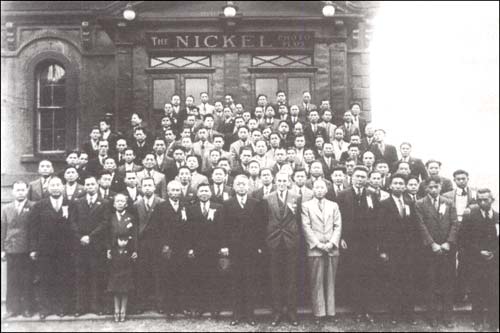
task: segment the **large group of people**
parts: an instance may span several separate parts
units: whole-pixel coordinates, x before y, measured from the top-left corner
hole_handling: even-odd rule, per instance
[[[278,90],[274,104],[264,95],[257,96],[257,106],[250,110],[229,95],[211,105],[207,93],[201,93],[199,106],[191,95],[182,103],[179,95],[172,96],[156,129],[146,124],[141,113],[132,113],[128,131],[113,132],[111,118],[104,118],[90,131],[89,138],[79,149],[67,153],[65,166],[57,173],[49,159],[39,162],[39,178],[29,183],[18,180],[12,185],[14,201],[1,209],[2,259],[7,260],[7,317],[38,312],[42,320],[52,312],[59,315],[114,312],[114,321],[124,321],[128,312],[137,313],[152,309],[165,314],[168,321],[179,313],[197,318],[207,312],[217,319],[226,299],[232,299],[232,326],[245,321],[255,326],[256,295],[262,280],[269,281],[273,327],[285,320],[297,326],[298,295],[306,280],[315,322],[335,318],[337,279],[358,321],[374,322],[369,306],[375,278],[382,271],[386,280],[383,292],[393,323],[403,320],[415,324],[414,310],[417,290],[425,295],[429,324],[434,327],[440,322],[450,329],[453,324],[450,317],[454,301],[471,300],[474,325],[480,330],[489,325],[498,331],[498,213],[492,210],[493,195],[488,188],[471,188],[467,170],[455,170],[452,181],[440,174],[441,161],[413,158],[411,143],[403,142],[398,149],[385,141],[385,131],[364,120],[358,102],[342,114],[332,112],[328,99],[315,106],[308,91],[299,105],[288,105],[286,93]],[[307,280],[299,277],[300,270],[307,272]]]

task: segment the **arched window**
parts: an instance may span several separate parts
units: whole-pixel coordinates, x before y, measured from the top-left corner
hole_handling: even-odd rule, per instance
[[[66,124],[67,120],[66,109],[66,101],[67,87],[66,72],[62,65],[52,62],[48,63],[43,63],[38,66],[36,73],[36,135],[38,151],[45,153],[51,153],[64,152],[66,149]]]

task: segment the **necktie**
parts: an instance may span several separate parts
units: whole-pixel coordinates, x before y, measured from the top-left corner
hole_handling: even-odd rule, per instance
[[[150,209],[150,205],[148,201],[145,201],[145,206],[147,211],[151,210]]]
[[[20,215],[22,210],[22,203],[20,202],[16,202],[17,208],[16,208],[18,215]]]
[[[299,188],[299,196],[302,197],[302,190],[303,189]]]
[[[321,212],[323,212],[323,208],[322,204],[323,204],[322,200],[318,200],[318,207]]]
[[[439,210],[439,206],[437,197],[436,199],[433,199],[433,203],[436,210],[437,211]]]
[[[406,216],[405,206],[403,198],[402,197],[398,200],[400,200],[401,212],[401,216],[404,217]]]
[[[203,205],[202,203],[203,209],[203,216],[206,217],[207,217],[208,213],[207,206],[205,202]]]
[[[60,210],[60,206],[59,201],[58,199],[55,203],[55,207],[54,207],[57,212]]]
[[[240,205],[244,210],[245,207],[244,198],[242,197],[240,197],[239,201],[240,199]]]
[[[339,185],[337,185],[337,192],[338,194],[341,190],[341,186]]]
[[[92,198],[89,198],[88,200],[88,204],[89,208],[92,208],[93,202]]]
[[[279,197],[279,198],[281,202],[281,204],[284,204],[285,200],[285,198],[284,191],[281,191]]]
[[[467,196],[467,193],[465,189],[463,189],[462,192],[461,196],[462,195],[463,196]]]

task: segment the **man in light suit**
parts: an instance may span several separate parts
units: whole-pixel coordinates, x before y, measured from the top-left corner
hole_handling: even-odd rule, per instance
[[[134,163],[136,157],[133,148],[126,148],[124,152],[124,163],[118,167],[117,172],[117,173],[120,177],[124,178],[126,173],[129,172],[137,172],[142,171],[143,167]]]
[[[29,215],[35,203],[32,201],[27,200],[28,187],[27,183],[20,181],[15,181],[12,187],[12,192],[15,200],[3,207],[1,215],[1,257],[2,261],[7,261],[7,284],[6,307],[6,314],[2,317],[4,319],[22,314],[26,317],[31,317],[32,313],[31,274],[31,268],[28,247],[28,221]]]
[[[421,159],[412,157],[411,154],[412,145],[408,142],[403,142],[400,146],[401,159],[400,159],[392,165],[390,165],[393,173],[397,173],[396,172],[398,166],[398,162],[405,162],[409,163],[411,174],[412,175],[417,177],[421,180],[425,180],[428,176],[425,166]]]
[[[441,195],[453,190],[453,184],[451,180],[447,178],[440,175],[441,168],[442,164],[441,162],[433,159],[431,159],[426,162],[425,167],[426,165],[427,172],[430,177],[435,176],[439,177],[441,180]],[[422,181],[419,186],[418,195],[419,197],[423,197],[427,194],[424,181]]]
[[[302,225],[307,244],[307,252],[310,275],[313,313],[317,322],[325,318],[325,316],[335,316],[335,277],[337,269],[342,224],[340,211],[337,204],[326,199],[327,187],[324,180],[320,179],[315,181],[313,185],[314,199],[302,204]]]
[[[310,200],[314,197],[312,190],[306,186],[307,178],[307,174],[306,170],[302,168],[297,168],[294,172],[292,177],[294,182],[291,188],[291,192],[297,195],[301,200],[301,204]],[[302,205],[298,204],[299,211]]]
[[[434,176],[430,176],[425,182],[428,195],[417,201],[416,206],[417,215],[423,243],[426,248],[425,259],[426,257],[426,271],[427,289],[426,294],[428,308],[427,309],[431,327],[436,327],[438,314],[437,310],[438,304],[442,305],[441,319],[444,325],[448,328],[452,328],[453,326],[450,316],[453,308],[453,289],[455,276],[456,254],[456,245],[458,229],[456,210],[453,206],[452,202],[440,195],[441,187],[441,178]],[[441,298],[436,298],[438,293]]]
[[[276,176],[276,191],[264,197],[263,206],[265,212],[266,226],[266,241],[270,254],[271,288],[273,308],[273,313],[272,326],[277,326],[283,315],[287,317],[293,326],[298,326],[297,313],[297,271],[299,236],[299,218],[297,211],[298,196],[288,191],[289,181],[289,177],[287,173],[280,172]]]
[[[27,198],[30,201],[39,201],[49,196],[48,189],[48,184],[50,180],[54,173],[52,162],[48,160],[43,160],[39,162],[38,171],[40,178],[33,181],[29,183],[29,186]]]
[[[313,110],[317,110],[317,106],[316,105],[311,103],[311,96],[310,92],[304,90],[303,94],[303,98],[302,102],[299,106],[299,117],[304,118],[308,117],[310,112]]]
[[[166,184],[165,175],[158,171],[154,170],[156,164],[155,157],[153,153],[148,153],[144,156],[143,163],[144,169],[137,173],[137,178],[138,184],[142,184],[142,179],[148,177],[153,178],[155,183],[155,192],[159,197],[163,198],[167,198],[166,189]]]

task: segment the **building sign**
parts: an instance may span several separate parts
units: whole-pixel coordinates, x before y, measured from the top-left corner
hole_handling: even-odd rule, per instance
[[[284,49],[288,50],[293,49],[297,49],[301,50],[312,49],[314,45],[314,32],[247,32],[225,33],[168,33],[156,32],[154,33],[146,33],[147,48],[155,50],[173,50],[196,49]]]

